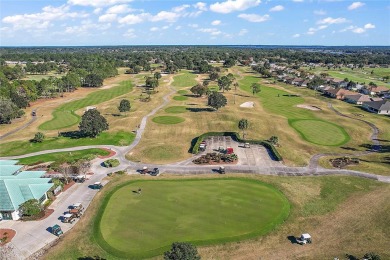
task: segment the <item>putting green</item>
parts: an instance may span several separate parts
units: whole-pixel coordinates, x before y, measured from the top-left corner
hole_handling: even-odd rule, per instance
[[[202,245],[236,241],[266,234],[286,219],[289,213],[289,202],[283,194],[273,187],[267,184],[253,180],[234,178],[220,179],[137,181],[127,182],[113,189],[104,199],[94,225],[94,234],[99,245],[109,253],[117,257],[135,259],[152,257],[161,254],[169,248],[174,241],[184,241]],[[139,188],[143,189],[141,195],[134,192]]]
[[[184,106],[171,106],[173,107],[169,107],[165,109],[165,112],[170,113],[182,113],[187,112],[187,108]]]
[[[188,97],[186,96],[174,96],[173,99],[177,101],[184,101],[188,99]]]
[[[289,124],[297,131],[298,131],[302,138],[309,142],[320,145],[331,146],[338,146],[347,143],[350,139],[350,138],[346,131],[341,127],[335,124],[328,122],[320,120],[302,119],[296,119],[294,120],[289,120]]]
[[[157,116],[152,119],[153,122],[160,124],[177,124],[185,121],[185,119],[180,117],[174,116]]]

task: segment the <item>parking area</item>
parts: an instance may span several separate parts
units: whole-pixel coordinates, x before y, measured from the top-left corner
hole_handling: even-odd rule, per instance
[[[234,153],[238,156],[238,165],[260,166],[263,167],[271,167],[284,166],[281,162],[273,160],[264,146],[251,144],[249,148],[245,148],[244,143],[239,143],[235,141],[229,136],[213,136],[208,138],[204,140],[206,143],[206,150],[201,154],[208,153],[217,152],[221,148],[225,149],[229,147],[233,148]]]

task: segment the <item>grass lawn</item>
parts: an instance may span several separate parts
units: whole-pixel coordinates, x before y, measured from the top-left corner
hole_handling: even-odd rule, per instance
[[[176,92],[179,93],[177,94],[184,95],[188,93],[188,91],[186,90],[180,90]]]
[[[185,119],[180,117],[174,116],[157,116],[152,119],[153,122],[160,124],[177,124],[185,121]]]
[[[367,179],[343,176],[303,177],[285,177],[241,174],[233,175],[264,182],[274,186],[283,192],[291,204],[290,214],[285,222],[266,235],[237,242],[225,243],[197,247],[202,259],[259,259],[259,255],[265,259],[332,259],[336,257],[343,259],[346,253],[360,255],[370,251],[378,252],[383,259],[388,259],[390,255],[388,248],[390,241],[389,210],[390,190],[386,184]],[[161,221],[171,221],[176,217],[183,224],[192,225],[201,219],[196,217],[208,213],[198,209],[208,208],[209,200],[214,205],[221,205],[221,209],[225,209],[224,203],[231,205],[226,215],[223,215],[219,222],[215,220],[220,214],[214,208],[209,209],[216,214],[202,219],[200,226],[207,227],[209,220],[217,224],[209,230],[223,229],[225,218],[228,222],[230,217],[240,213],[238,227],[242,228],[246,221],[246,209],[242,212],[231,210],[241,206],[241,201],[237,204],[237,199],[247,197],[248,201],[244,201],[244,204],[259,202],[261,208],[265,203],[247,195],[259,192],[252,187],[237,194],[230,200],[223,200],[219,192],[219,185],[204,185],[194,190],[190,181],[188,186],[184,180],[212,178],[215,183],[215,175],[210,174],[199,176],[180,176],[179,185],[161,194],[162,189],[167,187],[160,181],[150,183],[157,184],[151,189],[146,187],[147,182],[135,182],[133,186],[125,186],[122,194],[118,193],[121,206],[126,214],[119,213],[113,217],[122,221],[126,217],[134,219],[144,216],[136,226],[130,220],[117,233],[123,236],[126,229],[135,239],[130,238],[127,248],[131,251],[138,239],[149,238],[151,244],[161,237],[157,236],[150,237],[146,232],[161,232],[162,239],[171,234],[177,242],[184,233],[178,231],[177,236],[162,226]],[[107,186],[97,194],[78,224],[60,240],[56,246],[50,248],[44,259],[74,259],[98,256],[108,259],[119,259],[103,250],[96,242],[93,231],[96,218],[108,193],[120,185],[129,181],[150,179],[150,176],[118,176],[111,179]],[[303,232],[309,232],[315,241],[312,245],[300,246],[289,241],[286,237],[299,235]],[[201,204],[196,200],[191,206],[192,216],[185,213],[173,214],[169,210],[180,209],[188,203],[185,199],[200,196],[208,202]],[[165,209],[160,203],[166,204],[167,199],[178,202],[164,214],[156,215]],[[241,189],[236,187],[231,190],[221,190],[227,198]],[[178,176],[162,175],[158,179],[171,181],[178,180]],[[202,233],[202,229],[191,227],[192,236]],[[106,233],[119,228],[112,220],[112,227],[106,227]],[[142,195],[133,194],[131,188],[137,189],[142,188]],[[251,207],[248,211],[254,214],[262,214],[267,212],[254,212]],[[222,179],[234,177],[228,174],[218,177]],[[184,192],[184,196],[173,196],[178,191]],[[183,226],[175,223],[173,229],[178,230]],[[167,245],[169,241],[163,241],[160,246]],[[123,246],[124,242],[119,241],[118,245]],[[149,240],[142,245],[149,246]],[[146,206],[143,200],[151,204]],[[219,195],[210,197],[206,194]],[[154,194],[158,189],[159,195]],[[248,220],[252,221],[252,214]]]
[[[47,74],[28,74],[22,79],[25,80],[30,80],[41,81],[43,79],[47,79],[51,77],[58,78],[60,78],[66,75],[65,73],[63,74],[58,74],[54,72],[50,72]]]
[[[314,144],[323,145],[338,146],[344,144],[350,140],[348,133],[340,126],[320,119],[316,116],[314,112],[306,109],[298,108],[297,105],[305,103],[305,99],[298,95],[292,95],[288,92],[280,89],[263,86],[262,85],[260,93],[256,94],[260,99],[265,109],[272,113],[281,115],[287,118],[291,127],[293,127],[301,136],[305,140]],[[251,84],[259,81],[259,78],[254,76],[246,76],[239,82],[241,88],[249,92]]]
[[[339,126],[326,121],[306,119],[302,120],[298,119],[289,120],[289,124],[296,130],[300,133],[302,137],[309,142],[314,143],[319,145],[332,146],[339,146],[348,142],[350,138],[343,128]]]
[[[195,79],[197,75],[193,73],[191,72],[193,71],[181,71],[179,75],[174,76],[174,80],[172,84],[175,88],[178,88],[191,87],[197,84],[197,82]]]
[[[47,138],[41,143],[32,143],[28,141],[15,141],[1,144],[0,156],[6,156],[26,154],[45,150],[67,148],[79,146],[94,145],[127,145],[131,144],[135,137],[133,133],[124,132],[123,130],[119,132],[105,132],[101,133],[98,137],[94,138],[86,138],[74,139],[63,137],[55,137]]]
[[[161,254],[168,249],[174,241],[186,241],[199,245],[219,243],[238,240],[266,234],[288,217],[290,207],[287,199],[277,190],[271,186],[258,181],[232,178],[233,179],[219,179],[156,181],[141,181],[125,183],[115,189],[106,197],[95,226],[96,239],[100,246],[109,253],[118,257],[129,258],[138,258],[150,257]],[[142,187],[142,195],[132,192]]]
[[[173,100],[180,101],[184,101],[188,99],[188,97],[186,96],[175,96],[174,95]]]
[[[165,112],[170,113],[182,113],[187,112],[187,108],[184,106],[172,106],[167,108],[166,107]]]
[[[359,164],[355,165],[350,165],[344,168],[344,169],[360,171],[366,172],[373,173],[380,175],[390,176],[390,153],[375,153],[371,154],[357,157],[356,158],[359,158]],[[336,158],[340,158],[337,156],[328,156],[320,158],[319,162],[319,166],[330,169],[335,169],[331,164],[329,160]],[[356,156],[351,155],[348,157],[354,158]]]
[[[78,123],[80,119],[79,115],[75,114],[75,111],[84,108],[88,106],[99,104],[114,98],[120,96],[129,92],[133,89],[133,84],[129,81],[122,81],[119,85],[106,90],[102,90],[91,93],[84,98],[66,103],[60,106],[54,110],[53,115],[53,119],[44,123],[39,126],[39,129],[44,130],[56,130],[69,127],[74,125]]]
[[[18,159],[20,164],[26,165],[30,165],[43,162],[62,161],[71,161],[82,158],[86,156],[94,155],[97,156],[105,156],[109,154],[109,152],[105,150],[101,149],[87,149],[85,150],[76,151],[70,152],[61,152],[41,155],[23,158],[22,159]]]

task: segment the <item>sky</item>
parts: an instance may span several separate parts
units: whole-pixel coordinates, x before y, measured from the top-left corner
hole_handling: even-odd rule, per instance
[[[0,0],[0,46],[88,46],[111,45],[329,45],[348,46],[365,45],[373,45],[390,46],[390,1],[384,0],[346,1],[340,0],[214,0],[210,1],[154,0]]]

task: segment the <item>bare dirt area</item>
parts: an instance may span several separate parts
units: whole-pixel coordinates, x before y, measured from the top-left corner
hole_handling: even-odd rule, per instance
[[[322,110],[322,109],[316,106],[309,105],[305,104],[300,104],[298,105],[297,106],[297,107],[306,109],[314,111],[317,111]]]

